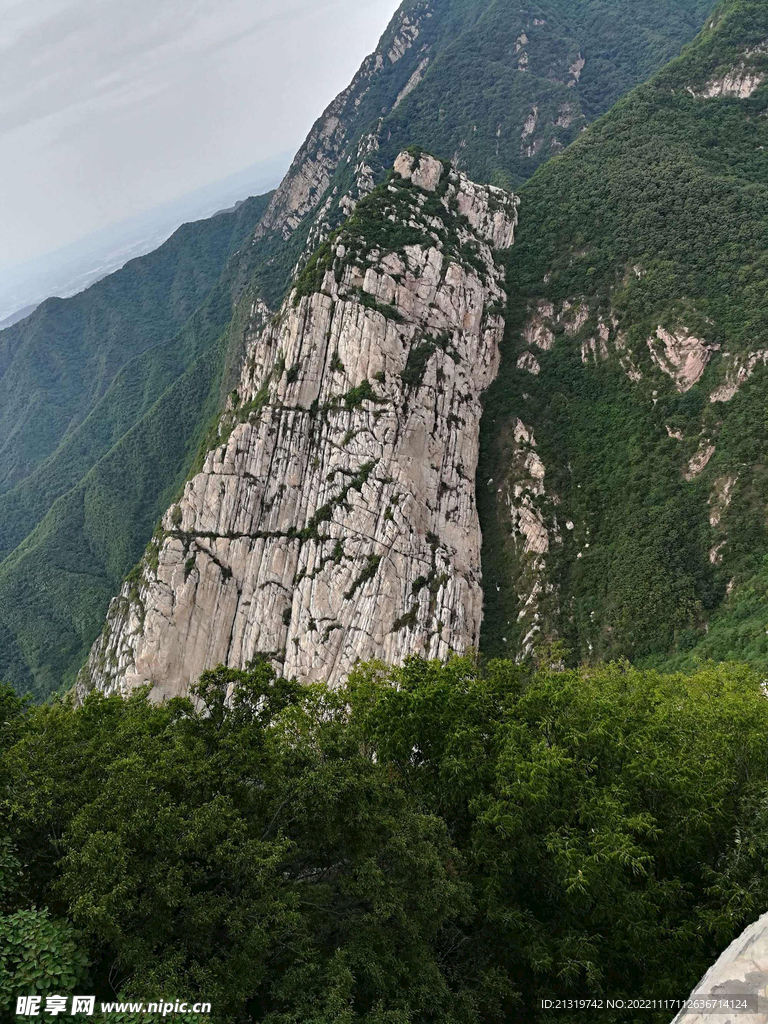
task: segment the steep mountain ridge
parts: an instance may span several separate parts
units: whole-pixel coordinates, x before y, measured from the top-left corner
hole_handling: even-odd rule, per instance
[[[474,496],[482,392],[495,376],[503,328],[503,275],[493,254],[510,246],[517,217],[517,199],[491,186],[478,186],[429,155],[402,153],[390,181],[361,202],[343,229],[317,253],[276,317],[262,330],[249,330],[243,372],[219,427],[219,442],[166,517],[142,565],[112,604],[107,624],[80,679],[79,688],[123,692],[153,681],[162,696],[184,694],[205,669],[219,663],[238,667],[266,654],[290,676],[339,683],[362,656],[398,661],[411,652],[440,657],[478,645],[481,616],[480,535]]]
[[[617,0],[553,0],[528,7],[468,0],[409,0],[399,11],[352,84],[320,118],[262,219],[258,213],[249,224],[250,244],[243,244],[193,319],[176,338],[156,342],[149,354],[120,371],[88,419],[65,435],[48,463],[29,457],[22,472],[29,474],[0,501],[0,521],[8,555],[0,567],[0,666],[7,679],[42,694],[72,680],[101,623],[109,597],[138,558],[163,508],[167,508],[202,450],[216,441],[206,430],[237,379],[243,353],[243,326],[255,301],[277,310],[292,280],[316,250],[385,175],[399,151],[414,141],[451,158],[474,179],[508,186],[529,177],[539,164],[573,139],[627,87],[658,67],[690,37],[711,5],[705,0],[680,0],[670,4],[640,0],[627,15]],[[34,344],[64,352],[54,319],[48,321],[47,334]],[[83,373],[77,332],[69,351],[75,375]],[[31,387],[19,379],[18,396]],[[42,405],[29,420],[46,415]],[[89,309],[91,290],[80,301]],[[179,415],[179,431],[169,427]],[[160,440],[170,428],[169,444]]]
[[[664,65],[698,30],[713,6],[712,0],[678,0],[660,3],[642,0],[627,11],[621,0],[556,0],[519,7],[500,0],[407,0],[396,14],[378,46],[348,88],[327,109],[313,127],[256,231],[257,240],[273,235],[288,244],[269,249],[269,268],[261,278],[264,299],[272,306],[281,300],[298,263],[311,257],[318,244],[349,215],[362,182],[370,186],[384,178],[399,152],[412,143],[442,155],[475,180],[515,189],[532,176],[538,167],[577,138],[589,122],[609,109],[624,92]]]
[[[760,2],[722,3],[695,42],[649,83],[635,91],[522,190],[520,239],[507,264],[511,306],[501,374],[487,399],[479,493],[488,570],[483,647],[493,653],[531,652],[538,642],[562,638],[576,660],[621,657],[687,666],[702,655],[765,662],[767,595],[763,564],[768,546],[765,500],[768,311],[765,298],[765,252],[768,241],[768,89],[768,8]]]

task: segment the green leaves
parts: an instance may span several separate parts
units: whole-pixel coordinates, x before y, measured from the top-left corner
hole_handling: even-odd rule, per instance
[[[25,852],[25,887],[39,899],[64,910],[91,949],[93,986],[109,1000],[116,989],[147,1000],[160,990],[212,1001],[218,1020],[309,1021],[409,1020],[419,1011],[425,1021],[472,1019],[452,1016],[461,988],[444,977],[431,944],[449,923],[471,913],[468,884],[457,876],[461,856],[451,844],[445,823],[410,800],[386,767],[373,761],[350,728],[346,696],[276,678],[266,662],[245,673],[222,668],[204,674],[193,694],[201,710],[185,699],[155,706],[143,692],[127,700],[91,696],[81,709],[62,704],[36,709],[26,720],[25,733],[5,759],[8,781],[3,798],[7,826]]]
[[[524,1004],[532,1008],[546,995],[659,992],[684,993],[704,970],[721,944],[749,919],[749,911],[738,907],[739,883],[726,881],[720,866],[748,798],[756,772],[763,779],[768,713],[757,679],[744,669],[722,666],[691,678],[642,673],[621,665],[567,673],[542,673],[527,681],[511,663],[492,662],[483,670],[470,660],[455,661],[446,666],[413,660],[400,670],[360,669],[350,682],[355,721],[379,758],[386,758],[426,807],[438,808],[462,854],[478,912],[464,951],[487,970],[503,970],[509,987],[520,986]],[[758,855],[750,861],[750,885],[758,892],[747,905],[755,912],[768,894]]]
[[[0,917],[0,1013],[10,1013],[15,1006],[17,996],[23,994],[59,994],[72,992],[85,980],[89,963],[87,954],[79,947],[77,934],[70,923],[52,920],[46,910],[27,909]]]
[[[58,993],[80,984],[104,999],[152,1000],[160,991],[187,1001],[211,1001],[214,1021],[278,1024],[480,1024],[539,1019],[539,999],[548,995],[686,993],[720,948],[768,901],[764,832],[768,811],[768,708],[757,677],[741,667],[712,668],[689,677],[640,672],[623,665],[531,676],[511,662],[455,658],[446,664],[411,658],[402,668],[361,665],[339,692],[277,678],[265,661],[242,673],[222,667],[204,674],[191,699],[154,705],[143,691],[126,700],[92,695],[80,709],[62,702],[17,714],[14,739],[0,759],[0,811],[7,840],[0,848],[0,994],[16,993],[19,983]]]

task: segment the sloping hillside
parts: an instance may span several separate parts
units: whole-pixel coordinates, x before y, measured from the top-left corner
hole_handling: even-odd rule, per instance
[[[213,259],[199,259],[193,248],[171,271],[162,264],[143,289],[151,263],[139,262],[87,292],[69,301],[46,304],[18,328],[3,332],[8,442],[0,450],[0,543],[7,559],[0,565],[0,667],[7,678],[42,693],[71,681],[100,626],[109,598],[139,556],[157,521],[192,467],[199,445],[239,370],[246,324],[261,301],[273,310],[279,306],[294,273],[386,173],[398,151],[415,142],[452,157],[477,180],[510,183],[526,180],[542,162],[574,139],[627,88],[658,68],[693,35],[710,6],[709,0],[640,0],[628,15],[616,0],[554,0],[527,8],[469,0],[407,0],[351,84],[320,117],[262,218],[261,207],[238,208],[230,240]],[[225,270],[232,248],[240,252]],[[122,290],[130,280],[135,293]]]
[[[749,658],[765,663],[767,521],[766,516],[768,309],[766,282],[768,235],[768,9],[765,4],[739,1],[722,4],[696,41],[648,84],[636,90],[523,190],[519,243],[509,258],[510,321],[501,376],[487,398],[483,459],[478,484],[485,535],[486,613],[484,643],[489,652],[530,650],[543,639],[562,638],[577,660],[616,657],[687,664],[699,656]]]

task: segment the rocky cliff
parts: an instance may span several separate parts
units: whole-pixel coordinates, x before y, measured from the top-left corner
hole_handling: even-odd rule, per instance
[[[429,0],[418,0],[400,8],[374,52],[367,57],[349,86],[335,98],[314,125],[254,233],[257,240],[275,231],[287,240],[306,216],[314,210],[323,198],[348,147],[355,145],[364,119],[385,115],[396,107],[416,85],[430,58],[424,55],[429,53],[437,30],[425,32],[435,15]],[[419,59],[410,53],[414,49]]]
[[[141,566],[111,605],[106,627],[78,681],[81,694],[94,687],[113,693],[151,682],[163,696],[184,693],[203,670],[219,664],[242,668],[262,653],[299,679],[338,681],[362,657],[397,661],[411,652],[439,657],[477,645],[481,621],[480,533],[475,498],[481,395],[497,373],[504,307],[503,272],[495,253],[512,245],[519,201],[500,189],[477,185],[431,156],[401,153],[389,181],[361,202],[351,219],[314,255],[277,315],[262,329],[249,330],[241,376],[219,425],[219,440],[177,504],[170,508]]]

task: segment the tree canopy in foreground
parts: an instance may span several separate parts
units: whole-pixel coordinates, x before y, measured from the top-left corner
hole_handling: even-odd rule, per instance
[[[202,676],[196,698],[153,704],[144,690],[126,700],[94,694],[79,708],[63,700],[31,708],[9,691],[0,694],[0,1019],[12,1019],[18,994],[96,992],[99,999],[205,999],[213,1004],[213,1021],[294,1024],[460,1024],[549,1020],[538,1002],[555,996],[684,997],[729,939],[768,905],[765,859],[768,831],[768,708],[758,676],[737,665],[703,669],[693,676],[667,676],[622,665],[532,675],[510,662],[455,659],[446,665],[414,659],[400,669],[363,665],[340,692],[278,679],[266,664],[244,673],[219,668]],[[643,1010],[642,1021],[669,1020]],[[601,1019],[632,1020],[626,1012]]]

